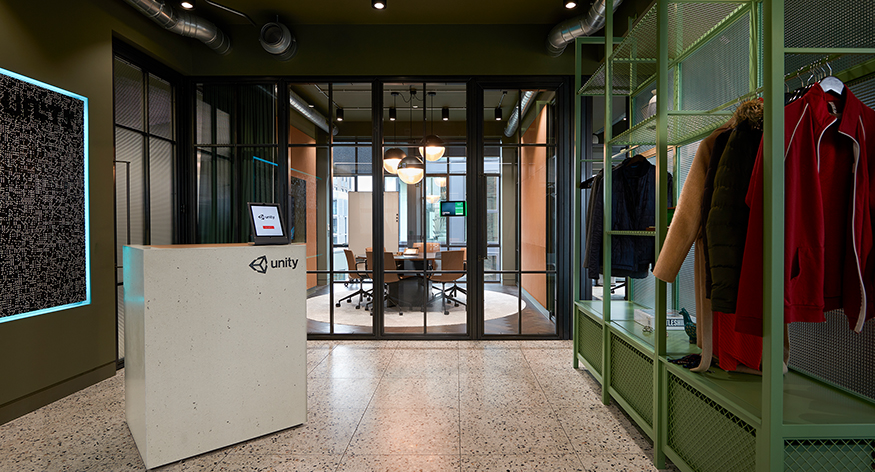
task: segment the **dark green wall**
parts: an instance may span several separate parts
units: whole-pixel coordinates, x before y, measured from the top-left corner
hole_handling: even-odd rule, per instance
[[[572,49],[558,58],[547,56],[545,42],[550,25],[291,25],[298,44],[297,54],[288,61],[278,61],[263,50],[258,42],[258,30],[248,24],[222,28],[232,37],[232,52],[226,56],[198,54],[194,57],[193,68],[196,75],[286,75],[309,76],[342,75],[422,76],[473,75],[572,75],[574,70]]]
[[[91,210],[92,304],[86,306],[0,324],[0,424],[115,374],[116,312],[114,262],[112,56],[112,36],[118,37],[184,75],[363,76],[571,75],[575,69],[571,48],[558,58],[548,57],[544,44],[551,25],[296,25],[288,21],[298,40],[298,54],[288,62],[277,61],[263,51],[257,41],[257,30],[247,25],[221,25],[232,38],[233,50],[228,56],[218,56],[196,40],[179,37],[162,29],[121,0],[42,1],[0,0],[0,67],[65,89],[89,98]],[[586,53],[584,71],[595,69],[603,48],[593,46]]]
[[[114,30],[134,41],[167,64],[185,73],[189,73],[190,53],[188,42],[170,35],[156,35],[144,28],[150,21],[120,1],[71,2],[47,1],[37,3],[18,0],[0,0],[0,67],[79,94],[89,98],[92,286],[92,301],[90,305],[8,322],[0,323],[0,424],[5,422],[114,374],[116,354],[116,319],[114,264],[113,171],[112,40]]]

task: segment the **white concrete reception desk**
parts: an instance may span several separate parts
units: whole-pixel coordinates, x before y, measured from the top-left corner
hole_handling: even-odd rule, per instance
[[[306,364],[306,254],[304,245],[260,246],[240,245],[134,246],[124,247],[125,329],[125,391],[127,423],[147,468],[153,468],[303,423],[307,417]]]

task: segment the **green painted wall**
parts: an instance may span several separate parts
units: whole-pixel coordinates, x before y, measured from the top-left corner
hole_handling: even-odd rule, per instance
[[[112,39],[114,32],[128,38],[167,64],[185,73],[189,73],[190,53],[188,42],[170,35],[155,35],[145,27],[150,21],[120,1],[112,0],[61,2],[53,0],[35,3],[18,0],[0,0],[0,67],[59,87],[89,98],[90,142],[92,301],[90,305],[0,324],[0,424],[114,374],[116,354],[116,319],[114,264],[113,172]]]
[[[258,30],[248,24],[222,28],[232,37],[232,52],[226,56],[196,54],[192,65],[196,75],[281,75],[314,76],[330,75],[435,76],[470,75],[571,75],[574,71],[573,52],[571,48],[558,58],[547,56],[545,42],[551,25],[291,25],[297,40],[298,48],[296,55],[288,61],[278,61],[263,50],[258,42]]]
[[[18,0],[0,0],[0,67],[89,97],[91,210],[92,305],[0,324],[0,424],[115,374],[116,312],[114,268],[112,38],[117,36],[184,75],[352,76],[572,75],[574,66],[571,48],[557,59],[547,56],[544,43],[551,25],[295,25],[289,21],[298,40],[298,55],[283,63],[264,53],[257,41],[257,30],[248,25],[221,25],[232,38],[233,53],[220,57],[195,40],[179,37],[162,29],[121,0],[42,1],[36,9],[33,2]],[[595,46],[586,52],[584,70],[595,70],[603,48]]]

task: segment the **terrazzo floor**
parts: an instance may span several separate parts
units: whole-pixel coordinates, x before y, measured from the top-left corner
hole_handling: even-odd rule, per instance
[[[309,416],[306,424],[152,470],[166,472],[270,471],[653,471],[651,443],[616,405],[604,406],[600,401],[600,387],[585,370],[571,368],[571,341],[308,341]],[[0,427],[0,471],[130,471],[145,470],[124,418],[124,371],[113,377]]]

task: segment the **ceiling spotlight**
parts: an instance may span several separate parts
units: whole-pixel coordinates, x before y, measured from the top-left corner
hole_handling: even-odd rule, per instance
[[[309,109],[310,108],[314,108],[316,106],[313,104],[308,104]]]
[[[442,110],[442,121],[449,121],[449,108],[447,107],[443,107]]]
[[[344,120],[344,115],[343,110],[342,108],[338,108],[336,112],[336,119],[339,123],[340,122]]]
[[[502,121],[502,111],[500,107],[495,107],[494,112],[494,117],[495,121]]]
[[[571,10],[569,9],[573,9],[577,7],[577,3],[573,0],[565,0],[565,8]]]
[[[392,121],[396,121],[397,115],[397,113],[396,108],[392,107],[389,110],[389,120]]]
[[[194,9],[194,5],[193,2],[194,0],[190,1],[182,1],[180,4],[181,7],[187,10],[190,10]]]
[[[372,0],[372,6],[374,9],[381,10],[386,8],[387,0]]]

